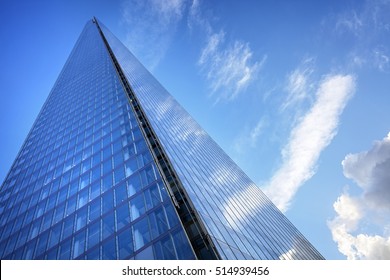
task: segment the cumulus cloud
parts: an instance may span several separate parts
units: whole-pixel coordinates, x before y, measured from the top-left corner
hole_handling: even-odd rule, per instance
[[[348,154],[342,162],[344,173],[345,176],[355,181],[364,191],[365,200],[376,207],[382,207],[390,209],[390,132],[389,135],[381,141],[375,142],[371,150],[355,154]]]
[[[316,93],[316,98],[312,106],[295,126],[292,130],[287,143],[282,152],[282,162],[281,166],[274,174],[264,189],[266,193],[281,211],[287,211],[292,199],[302,184],[312,177],[315,172],[316,164],[320,155],[324,148],[328,146],[333,138],[336,134],[340,116],[348,101],[355,91],[355,80],[353,76],[349,75],[333,75],[325,77],[320,84]]]
[[[141,57],[146,64],[152,69],[157,66],[159,62],[164,56],[170,45],[178,25],[182,19],[188,3],[184,0],[165,0],[167,1],[151,0],[140,1],[134,0],[128,0],[123,3],[122,16],[122,21],[127,29],[126,42],[137,56]]]
[[[388,229],[390,225],[390,177],[389,173],[390,167],[390,132],[387,137],[380,141],[376,141],[370,150],[355,154],[348,154],[342,162],[343,170],[345,176],[355,181],[362,191],[361,196],[354,197],[347,193],[342,194],[333,205],[337,215],[328,224],[334,240],[338,245],[339,251],[345,255],[349,259],[390,259],[390,235]],[[382,229],[380,233],[366,233],[362,224],[366,225],[369,224],[374,225]]]

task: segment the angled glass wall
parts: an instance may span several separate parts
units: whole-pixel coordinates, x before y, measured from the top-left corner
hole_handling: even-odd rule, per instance
[[[95,24],[91,20],[86,26],[32,128],[0,190],[0,259],[194,259],[195,257],[182,226],[151,156],[138,124],[106,48]]]
[[[196,122],[139,62],[123,44],[102,24],[100,24],[110,46],[134,92],[156,136],[159,141],[183,186],[186,195],[193,205],[193,210],[202,222],[222,259],[323,259],[321,255],[248,177],[226,154]]]

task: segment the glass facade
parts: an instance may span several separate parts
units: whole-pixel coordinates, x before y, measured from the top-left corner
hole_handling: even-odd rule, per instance
[[[203,258],[196,249],[201,245],[192,237],[197,230],[216,258],[227,259],[323,259],[321,255],[206,133],[103,24],[91,19],[87,24],[21,149],[0,190],[0,258],[5,259],[190,259]],[[165,170],[171,170],[177,184],[172,185]],[[189,211],[183,214],[177,192]]]
[[[38,117],[1,188],[1,202],[0,258],[5,259],[175,259],[181,258],[194,259],[194,254],[143,137],[138,124],[105,46],[95,25],[90,21],[86,26]]]

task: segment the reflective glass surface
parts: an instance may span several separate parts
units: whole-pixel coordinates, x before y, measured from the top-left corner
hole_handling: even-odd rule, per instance
[[[105,36],[124,72],[138,100],[183,186],[187,195],[195,207],[196,212],[203,222],[222,259],[323,259],[321,255],[304,237],[247,176],[222,150],[194,120],[158,82],[111,32],[101,24]],[[159,256],[169,256],[170,246],[169,240],[164,239],[155,246]],[[148,232],[144,234],[141,225],[138,225],[137,241],[141,243],[151,237]],[[140,214],[144,209],[137,206],[137,210]]]
[[[194,255],[154,162],[143,137],[110,57],[95,24],[90,20],[83,31],[11,168],[0,190],[0,259],[195,259]]]

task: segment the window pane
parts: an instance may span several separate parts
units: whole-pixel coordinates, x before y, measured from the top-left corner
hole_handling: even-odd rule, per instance
[[[93,182],[92,185],[90,187],[90,200],[92,200],[99,196],[100,194],[100,180]]]
[[[120,184],[120,185],[115,188],[115,195],[116,205],[120,204],[123,201],[127,199],[127,194],[126,185],[123,183]]]
[[[49,248],[57,244],[58,244],[60,238],[61,230],[61,224],[57,224],[56,226],[52,227],[52,229],[50,231],[49,244],[48,248]]]
[[[165,209],[167,217],[168,217],[168,221],[170,226],[170,228],[172,228],[179,223],[179,221],[176,212],[171,204],[167,204],[169,205],[165,205]]]
[[[134,243],[135,250],[137,250],[144,246],[146,243],[150,242],[150,234],[149,230],[148,219],[143,219],[133,225],[133,233],[134,239],[135,245]]]
[[[65,239],[73,233],[74,229],[74,215],[71,215],[64,220],[63,225],[62,235],[61,240],[63,240]]]
[[[105,175],[102,180],[102,192],[104,192],[110,189],[111,189],[111,188],[113,184],[112,178],[112,174],[111,173],[106,175]]]
[[[102,240],[103,240],[113,234],[115,230],[115,226],[114,213],[109,213],[109,214],[104,217],[103,216],[102,222],[103,220],[102,236]]]
[[[83,230],[74,237],[73,248],[73,258],[76,258],[84,252],[85,250],[86,231],[84,230]]]
[[[96,200],[92,202],[89,206],[89,222],[93,222],[95,220],[100,217],[101,208],[100,203],[100,199],[96,199]]]
[[[23,255],[23,257],[22,259],[28,260],[33,258],[33,255],[36,242],[36,239],[34,239],[34,240],[28,243],[27,244],[25,247]]]
[[[123,166],[118,167],[115,171],[114,169],[114,174],[115,184],[119,182],[125,178],[125,175]]]
[[[137,163],[135,159],[134,159],[127,161],[125,164],[125,169],[126,177],[128,177],[132,175],[137,169],[138,167],[137,168]]]
[[[142,188],[142,187],[139,175],[140,174],[136,173],[135,174],[127,179],[128,192],[129,196],[129,197],[135,194],[141,190]]]
[[[69,240],[67,241],[61,245],[60,246],[59,259],[61,260],[65,260],[70,259],[71,242],[71,240]]]
[[[156,255],[156,259],[167,260],[171,260],[176,259],[175,251],[174,249],[170,235],[167,236],[160,241],[155,244],[154,246]]]
[[[149,215],[151,229],[152,239],[156,238],[160,235],[168,231],[168,224],[163,209],[160,207],[154,211],[150,214]]]
[[[68,198],[69,197],[70,197],[75,194],[77,193],[79,187],[78,182],[78,180],[74,180],[76,181],[72,181],[70,185],[69,192]]]
[[[89,252],[86,256],[87,260],[99,260],[100,258],[100,249],[98,246],[97,248]]]
[[[101,168],[99,164],[98,166],[94,167],[91,173],[91,181],[93,182],[99,179],[101,175]]]
[[[117,259],[116,255],[116,251],[115,238],[114,238],[105,242],[102,246],[102,259],[110,260],[114,260]]]
[[[131,216],[133,221],[143,214],[145,213],[145,207],[143,194],[139,194],[141,195],[138,195],[132,199],[130,201],[131,212]]]
[[[87,208],[84,208],[77,212],[76,217],[76,227],[75,229],[76,231],[86,226],[87,220]]]
[[[88,188],[83,190],[78,194],[78,209],[85,205],[88,201]]]
[[[100,239],[100,220],[99,222],[92,224],[88,229],[88,249],[92,248],[95,245],[99,243]]]
[[[85,188],[90,182],[90,172],[86,172],[86,173],[82,175],[80,179],[79,188],[80,190]]]
[[[132,234],[130,229],[127,229],[118,236],[118,240],[119,256],[120,259],[125,259],[131,255],[133,254],[133,247]]]
[[[66,216],[74,212],[76,208],[76,197],[73,197],[67,201],[66,210]]]
[[[188,260],[191,259],[195,259],[195,257],[189,244],[188,240],[183,231],[180,227],[179,229],[175,231],[172,233],[172,237],[174,242],[177,255],[178,259]]]
[[[111,191],[107,191],[102,197],[102,212],[103,214],[113,209],[114,206],[113,201],[113,192]]]
[[[144,186],[148,185],[154,181],[156,180],[154,172],[152,166],[148,166],[146,169],[142,170],[141,174],[142,180]]]
[[[125,204],[121,206],[116,209],[117,228],[118,231],[130,223],[130,214],[129,210],[128,205],[126,202]]]

